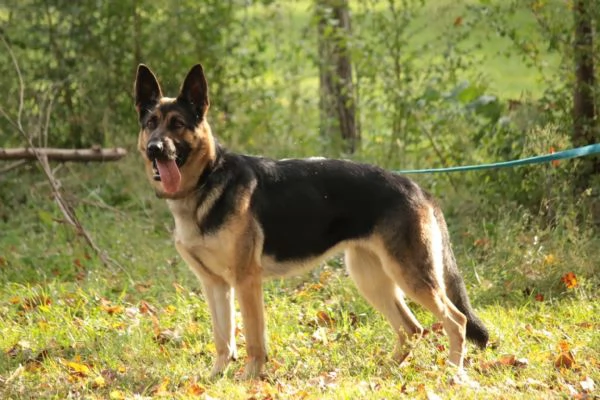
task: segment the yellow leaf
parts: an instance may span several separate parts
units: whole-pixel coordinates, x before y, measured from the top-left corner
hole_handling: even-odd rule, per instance
[[[169,394],[168,387],[170,380],[169,378],[164,378],[162,382],[155,386],[152,391],[152,394],[157,395],[162,395]]]
[[[103,376],[96,376],[93,381],[93,387],[96,388],[101,388],[106,386],[106,382]]]
[[[169,306],[165,307],[165,312],[169,314],[172,314],[176,312],[176,307],[172,305],[167,305]]]
[[[186,394],[189,395],[194,396],[198,396],[202,395],[206,391],[204,387],[199,385],[196,383],[191,383],[187,386],[186,390]]]
[[[319,282],[322,284],[326,284],[326,283],[332,275],[332,272],[327,270],[326,270],[322,272],[321,273],[319,277]]]
[[[125,395],[120,391],[119,390],[115,390],[110,392],[109,396],[111,400],[123,400],[125,399]]]
[[[89,367],[84,364],[79,363],[74,361],[67,361],[63,363],[69,370],[69,372],[73,375],[79,376],[82,377],[89,376],[90,372],[90,371]]]
[[[556,258],[553,254],[549,254],[545,256],[544,255],[544,260],[543,260],[545,265],[552,265],[556,264]]]
[[[101,307],[103,311],[107,312],[110,315],[120,314],[124,311],[124,307],[120,305],[102,305]]]

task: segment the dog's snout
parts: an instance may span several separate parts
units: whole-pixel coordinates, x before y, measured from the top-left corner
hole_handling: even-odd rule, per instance
[[[164,148],[162,141],[158,140],[153,140],[148,143],[146,151],[149,159],[153,160],[160,157],[163,154]]]

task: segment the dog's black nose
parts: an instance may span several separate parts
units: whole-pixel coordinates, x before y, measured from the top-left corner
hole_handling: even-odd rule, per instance
[[[147,155],[149,159],[153,160],[160,157],[163,153],[164,147],[162,141],[158,140],[153,140],[148,143],[147,148]]]

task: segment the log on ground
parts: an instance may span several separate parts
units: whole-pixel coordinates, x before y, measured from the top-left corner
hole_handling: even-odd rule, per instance
[[[122,148],[113,148],[107,149],[101,148],[79,149],[49,148],[36,148],[35,150],[40,154],[45,156],[52,161],[73,161],[78,162],[101,161],[115,161],[120,159],[126,155],[127,151]],[[35,160],[36,156],[33,148],[0,148],[0,160]]]

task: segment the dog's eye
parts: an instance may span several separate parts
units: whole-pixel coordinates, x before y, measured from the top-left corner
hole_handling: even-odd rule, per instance
[[[171,128],[174,129],[180,129],[184,127],[184,124],[182,120],[177,118],[173,118],[170,122]]]
[[[156,129],[157,125],[157,121],[156,117],[151,117],[146,123],[146,125],[147,129],[152,130]]]

